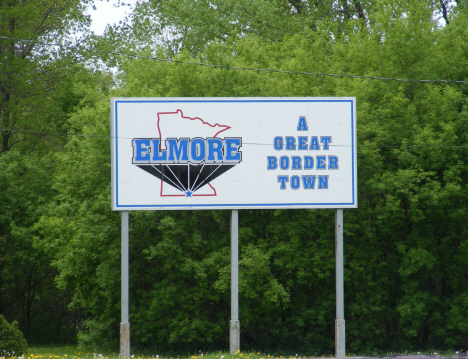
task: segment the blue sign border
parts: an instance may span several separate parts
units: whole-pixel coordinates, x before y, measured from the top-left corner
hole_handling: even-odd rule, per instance
[[[159,100],[151,99],[121,99],[114,99],[114,115],[115,119],[113,124],[115,132],[115,140],[110,142],[112,147],[115,142],[114,162],[116,167],[111,169],[115,174],[115,202],[113,206],[115,210],[125,210],[131,208],[145,210],[158,209],[162,210],[179,209],[193,210],[191,209],[217,209],[268,208],[321,208],[328,208],[344,208],[348,207],[357,208],[357,200],[355,196],[357,192],[355,180],[356,176],[355,158],[356,144],[354,140],[355,136],[355,125],[354,106],[355,100],[351,99],[315,99],[311,98],[307,99],[242,99],[198,99],[194,100],[184,99],[163,99]],[[118,191],[118,125],[118,112],[117,107],[119,103],[224,103],[282,103],[309,103],[313,102],[322,103],[349,103],[351,114],[351,137],[352,149],[351,153],[352,161],[352,201],[348,203],[273,203],[264,204],[262,203],[248,204],[196,204],[178,205],[174,204],[166,205],[123,205],[119,204]],[[114,197],[114,192],[111,196]]]

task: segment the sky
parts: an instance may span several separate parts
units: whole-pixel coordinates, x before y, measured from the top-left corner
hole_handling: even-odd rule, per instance
[[[91,15],[92,23],[91,27],[91,31],[98,35],[102,35],[108,23],[109,24],[113,24],[117,23],[122,20],[131,12],[131,8],[129,6],[125,6],[115,7],[114,5],[118,3],[118,0],[96,0],[95,2],[96,10],[90,9],[87,13]],[[126,3],[134,4],[137,0],[127,0]]]

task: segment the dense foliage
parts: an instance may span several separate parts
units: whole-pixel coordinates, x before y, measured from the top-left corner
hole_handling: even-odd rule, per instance
[[[51,259],[33,248],[34,225],[41,213],[40,207],[53,199],[52,179],[55,168],[53,158],[54,152],[62,150],[67,138],[63,137],[50,134],[69,130],[67,119],[80,97],[73,90],[73,79],[83,66],[77,63],[77,52],[65,46],[75,44],[79,37],[77,32],[83,30],[88,21],[83,13],[87,1],[74,0],[12,1],[0,1],[0,221],[0,312],[10,321],[17,320],[26,337],[33,342],[47,343],[74,340],[76,333],[74,314],[67,310],[69,293],[58,291],[53,280],[57,272],[50,266]],[[58,46],[45,46],[43,42],[65,45],[62,52]]]
[[[31,124],[47,123],[69,133],[68,137],[22,138],[24,145],[9,143],[0,160],[1,312],[22,318],[19,325],[38,341],[42,340],[35,319],[45,315],[55,324],[49,328],[67,328],[70,337],[77,328],[81,345],[116,345],[119,338],[120,300],[120,215],[110,211],[110,180],[109,97],[120,96],[357,96],[359,209],[345,211],[345,312],[348,352],[461,348],[468,342],[468,191],[468,109],[466,85],[290,74],[207,67],[153,60],[167,56],[179,61],[243,67],[409,79],[467,80],[468,16],[463,3],[413,1],[325,2],[261,0],[232,2],[220,1],[196,3],[169,1],[139,3],[133,15],[133,23],[109,29],[105,37],[93,39],[92,47],[138,52],[141,58],[107,55],[101,59],[119,68],[113,87],[107,75],[77,65],[46,98],[55,105],[53,113]],[[178,352],[227,349],[230,307],[229,211],[131,212],[130,217],[130,320],[133,345]],[[310,354],[333,353],[335,301],[334,278],[334,210],[244,210],[240,212],[240,308],[242,349],[298,351]],[[160,30],[174,34],[152,45]],[[44,303],[62,310],[40,311]],[[28,275],[16,265],[22,260],[29,269]],[[23,298],[25,304],[17,307],[13,298]]]
[[[0,349],[3,356],[18,356],[22,355],[27,354],[27,343],[18,327],[18,323],[14,320],[10,325],[1,314],[0,317]]]

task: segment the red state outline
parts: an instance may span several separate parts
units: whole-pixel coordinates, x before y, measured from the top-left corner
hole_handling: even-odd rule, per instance
[[[217,126],[222,127],[226,127],[222,130],[217,132],[213,137],[217,137],[220,133],[226,131],[232,127],[225,125],[221,125],[217,123],[213,125],[209,123],[198,117],[191,118],[183,115],[183,110],[178,109],[174,112],[158,112],[157,115],[158,119],[157,124],[159,136],[161,140],[159,146],[161,151],[161,147],[162,139],[160,125],[160,115],[171,114],[176,114],[180,113],[180,114],[183,119],[187,119],[192,121],[194,120],[198,120],[205,124],[209,125],[211,127],[215,127]],[[164,181],[161,179],[160,197],[185,197],[185,194],[177,195],[165,195],[162,193],[163,189],[163,185]],[[216,189],[212,186],[210,182],[207,183],[214,192],[214,194],[194,194],[191,196],[217,196]]]

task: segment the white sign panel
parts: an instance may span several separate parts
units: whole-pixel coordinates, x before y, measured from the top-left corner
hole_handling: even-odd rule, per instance
[[[126,210],[288,208],[357,208],[356,122],[356,109],[355,98],[112,98],[111,103],[112,161],[112,210]]]

